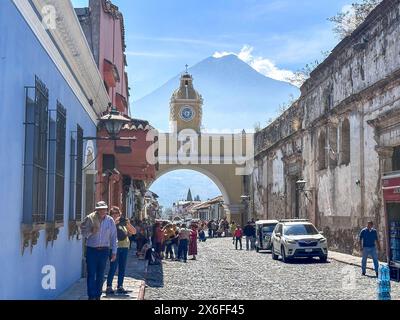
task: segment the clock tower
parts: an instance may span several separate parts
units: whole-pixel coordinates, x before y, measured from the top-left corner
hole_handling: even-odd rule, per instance
[[[185,129],[191,129],[198,133],[200,133],[202,122],[202,110],[203,100],[201,95],[193,88],[193,77],[186,71],[181,77],[180,82],[180,86],[172,95],[170,103],[170,122],[177,124],[177,133],[178,133]]]

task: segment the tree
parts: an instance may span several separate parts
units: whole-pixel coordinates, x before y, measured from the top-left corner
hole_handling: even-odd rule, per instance
[[[363,0],[359,3],[354,3],[350,5],[346,11],[339,12],[335,16],[328,19],[329,21],[333,22],[334,26],[333,31],[341,40],[352,34],[354,30],[364,22],[366,18],[377,5],[383,1],[381,0]]]
[[[328,57],[331,52],[329,51],[322,51],[321,53],[322,59],[320,60],[317,59],[313,62],[307,64],[301,69],[297,71],[291,76],[286,80],[294,84],[299,87],[301,87],[307,79],[309,79],[311,74],[321,63],[323,61]],[[281,109],[282,105],[280,108]]]

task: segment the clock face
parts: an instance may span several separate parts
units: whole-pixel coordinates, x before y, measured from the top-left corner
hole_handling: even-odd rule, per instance
[[[188,122],[194,119],[195,115],[195,111],[194,110],[191,106],[185,106],[181,108],[180,115],[181,119],[187,122]]]

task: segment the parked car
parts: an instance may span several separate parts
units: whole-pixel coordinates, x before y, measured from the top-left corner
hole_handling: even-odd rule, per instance
[[[257,253],[261,250],[270,250],[272,246],[271,239],[272,234],[276,226],[279,222],[280,221],[274,220],[262,220],[256,222],[256,242],[255,244]]]
[[[281,220],[276,226],[272,234],[271,240],[272,244],[272,259],[277,260],[281,255],[283,262],[288,262],[294,258],[319,257],[321,262],[327,262],[328,250],[327,239],[316,229],[314,225],[307,220]]]

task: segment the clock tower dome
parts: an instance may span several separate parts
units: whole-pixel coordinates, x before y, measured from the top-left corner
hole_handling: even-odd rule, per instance
[[[170,122],[177,124],[177,133],[178,133],[185,129],[191,129],[198,133],[200,133],[202,122],[202,110],[203,100],[201,95],[193,88],[193,77],[186,71],[181,77],[180,82],[180,86],[172,95],[170,103]]]

